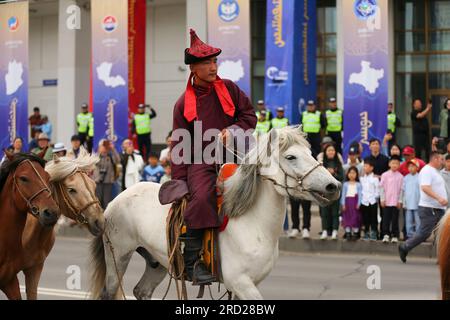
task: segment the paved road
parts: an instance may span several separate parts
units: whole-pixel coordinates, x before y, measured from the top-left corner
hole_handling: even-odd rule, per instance
[[[282,253],[276,266],[270,275],[259,287],[265,299],[284,299],[288,300],[301,299],[346,299],[350,300],[367,299],[439,299],[439,279],[438,269],[434,259],[412,258],[405,266],[397,258],[371,255],[342,255],[292,254]],[[88,254],[89,241],[82,239],[59,238],[52,252],[47,261],[40,284],[40,299],[87,299],[89,284],[87,269],[89,259]],[[127,295],[132,297],[132,289],[140,278],[144,269],[144,263],[141,257],[135,253],[124,279],[124,287]],[[66,272],[70,265],[78,265],[81,269],[81,290],[68,290],[66,283],[69,276]],[[375,265],[380,268],[381,276],[381,289],[369,290],[366,285],[368,276],[367,270],[370,265]],[[166,279],[155,292],[154,299],[161,299],[167,287],[168,279]],[[167,298],[175,299],[177,294],[173,285]],[[217,291],[217,285],[211,288],[215,298],[222,296]],[[192,300],[198,292],[194,289],[189,289],[189,296]],[[209,299],[209,294],[207,289],[204,297]],[[0,292],[0,300],[5,299],[4,295]],[[22,275],[19,280],[24,283]]]

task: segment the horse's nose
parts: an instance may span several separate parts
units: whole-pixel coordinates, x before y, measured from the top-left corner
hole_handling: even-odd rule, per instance
[[[327,185],[325,189],[327,192],[331,194],[332,193],[336,193],[338,190],[338,186],[336,184],[332,183],[331,183]]]
[[[48,209],[45,209],[42,213],[43,217],[45,220],[46,224],[54,224],[56,223],[58,219],[58,215],[54,212]]]

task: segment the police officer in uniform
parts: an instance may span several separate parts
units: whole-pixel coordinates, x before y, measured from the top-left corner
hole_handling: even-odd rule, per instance
[[[89,153],[92,153],[94,137],[94,118],[93,116],[89,119],[88,128],[87,147],[87,149]]]
[[[320,130],[326,126],[326,118],[322,115],[320,111],[316,110],[316,106],[314,101],[310,100],[307,104],[307,110],[303,112],[302,116],[302,120],[301,122],[303,126],[303,132],[307,133],[308,141],[310,142],[313,155],[315,157],[320,153],[320,149],[321,137]]]
[[[395,143],[396,141],[396,129],[401,126],[401,123],[399,119],[396,115],[394,111],[394,107],[393,103],[389,103],[388,106],[388,117],[387,115],[388,128],[392,133],[393,138],[389,142],[389,151],[391,146],[391,145]]]
[[[335,141],[336,151],[342,155],[342,141],[343,119],[343,111],[337,108],[336,100],[334,97],[329,99],[329,109],[326,113],[327,127],[327,135]]]
[[[265,111],[266,116],[266,120],[270,122],[273,118],[273,117],[272,113],[268,110],[267,109],[263,100],[259,100],[257,104],[258,111],[257,109],[256,114],[256,115],[259,120],[260,113],[263,111]]]
[[[145,161],[147,160],[150,154],[151,146],[151,119],[155,118],[157,115],[154,109],[149,105],[139,104],[138,109],[138,113],[134,117],[132,124],[132,132],[137,135],[138,147],[141,154]],[[146,107],[150,107],[150,114],[145,112]]]
[[[281,129],[288,126],[289,125],[289,121],[286,117],[285,119],[284,111],[284,108],[280,107],[278,107],[277,110],[277,117],[272,119],[271,124],[272,128],[275,129]]]
[[[77,125],[78,137],[79,135],[81,141],[81,145],[84,145],[87,140],[88,136],[88,128],[90,119],[94,116],[88,111],[88,104],[84,103],[83,103],[81,107],[82,108],[81,112],[77,115]]]
[[[255,130],[256,136],[262,135],[267,133],[270,131],[271,127],[271,123],[267,118],[267,112],[264,110],[263,110],[259,112],[258,119]]]

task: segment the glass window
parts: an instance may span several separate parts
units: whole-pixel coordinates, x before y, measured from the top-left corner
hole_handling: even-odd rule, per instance
[[[425,0],[396,0],[396,10],[397,16],[395,20],[397,30],[410,30],[425,29]]]
[[[411,124],[410,114],[412,110],[412,101],[416,98],[426,101],[426,73],[420,73],[418,74],[397,74],[396,79],[396,112],[402,122],[402,125],[406,125],[410,126]]]
[[[429,58],[429,72],[443,72],[450,71],[450,55],[430,55]]]
[[[337,40],[335,39],[337,38],[335,34],[331,35],[327,35],[326,37],[325,50],[326,55],[336,55]]]
[[[450,51],[450,31],[434,31],[430,33],[430,51]]]
[[[326,61],[326,74],[336,74],[337,72],[337,67],[336,58],[328,58]]]
[[[446,89],[450,88],[450,73],[430,73],[429,76],[429,81],[428,85],[429,89]]]
[[[325,8],[325,32],[328,33],[336,33],[337,31],[336,11],[336,5],[335,1],[330,1],[335,3],[329,5],[329,6]]]
[[[256,77],[265,77],[265,60],[254,60],[253,63],[253,76]]]
[[[450,28],[450,1],[435,1],[431,0],[429,4],[429,9],[428,9],[430,20],[430,27],[433,29],[443,29]]]
[[[327,102],[329,98],[334,97],[336,98],[337,96],[337,92],[336,87],[337,89],[337,83],[336,76],[327,76],[326,81],[326,100]]]
[[[325,73],[324,70],[325,65],[324,60],[323,58],[318,58],[317,60],[316,67],[316,71],[317,75],[321,75]]]
[[[426,49],[425,32],[396,32],[396,52],[410,52],[425,51]]]
[[[426,56],[424,55],[407,55],[403,56],[397,56],[396,61],[396,71],[399,72],[426,72]]]

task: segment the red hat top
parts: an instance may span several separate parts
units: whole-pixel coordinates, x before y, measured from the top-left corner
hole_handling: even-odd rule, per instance
[[[207,44],[200,40],[196,33],[194,29],[190,29],[191,43],[190,48],[185,49],[185,63],[187,65],[199,62],[203,60],[211,58],[219,55],[222,51],[221,49],[213,47]]]

